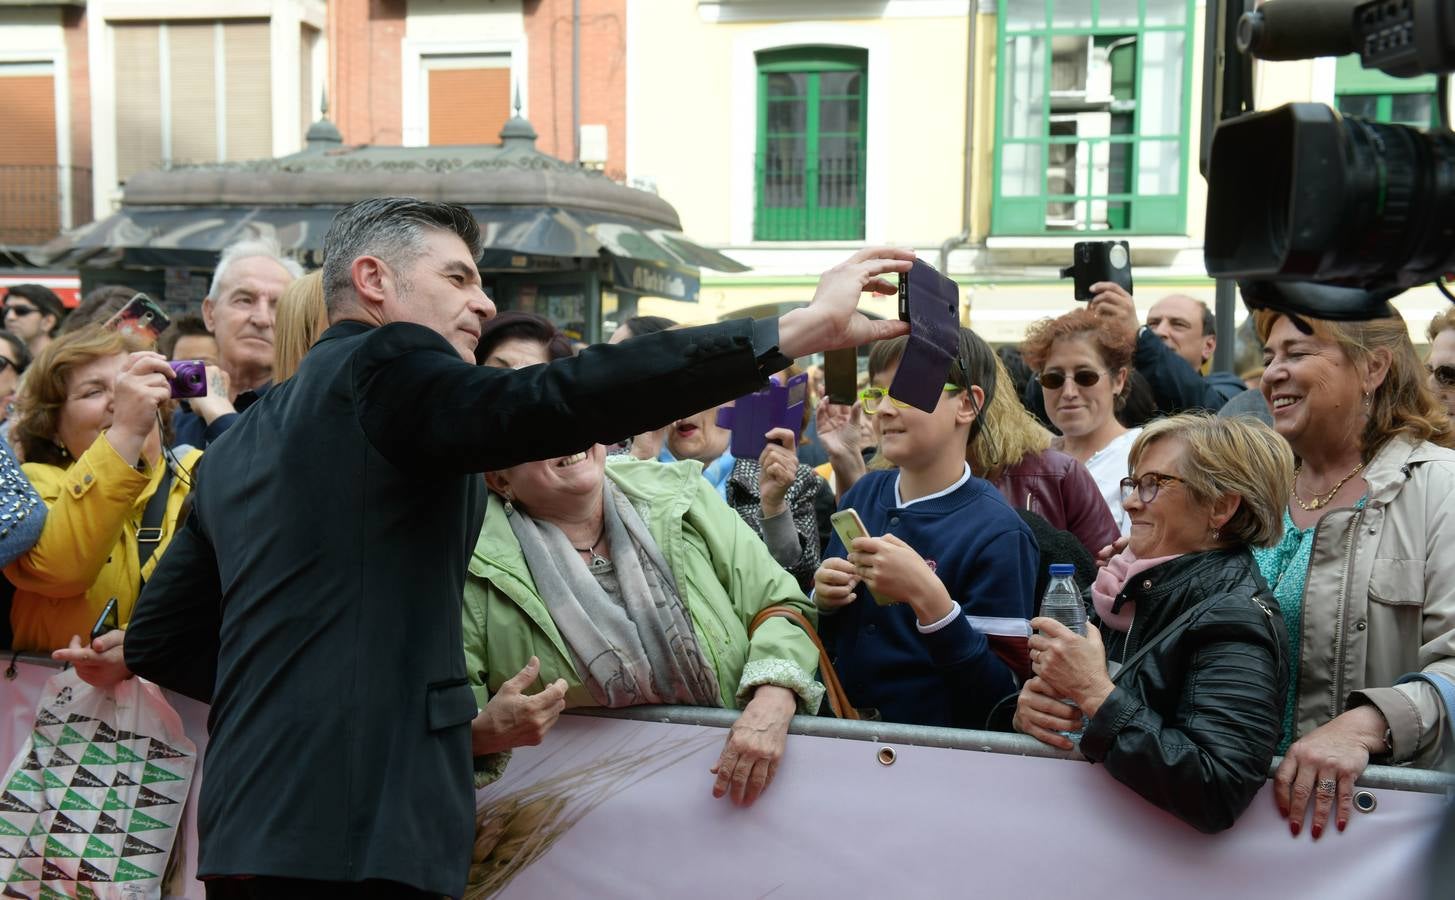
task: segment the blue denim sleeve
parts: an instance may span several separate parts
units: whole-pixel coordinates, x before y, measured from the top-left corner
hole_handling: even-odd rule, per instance
[[[40,536],[47,513],[47,508],[21,469],[7,442],[0,440],[0,567],[6,566],[32,547]]]

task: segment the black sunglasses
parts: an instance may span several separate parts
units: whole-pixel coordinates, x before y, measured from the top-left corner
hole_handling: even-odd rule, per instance
[[[23,317],[40,312],[37,307],[12,304],[0,307],[0,315],[15,315],[19,317]]]
[[[1434,366],[1425,365],[1430,375],[1443,387],[1450,388],[1455,387],[1455,366],[1448,365]]]
[[[1078,386],[1086,388],[1092,387],[1100,381],[1103,373],[1095,370],[1083,369],[1075,371],[1070,377]],[[1063,387],[1067,379],[1067,375],[1057,371],[1043,372],[1039,377],[1039,382],[1045,389],[1057,390]]]

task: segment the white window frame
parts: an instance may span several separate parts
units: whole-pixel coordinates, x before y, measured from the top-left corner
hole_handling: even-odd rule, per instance
[[[515,97],[520,97],[521,115],[528,117],[529,111],[527,67],[527,46],[525,38],[483,41],[427,41],[405,37],[401,46],[402,68],[401,90],[402,112],[402,145],[412,147],[427,146],[429,141],[429,103],[427,70],[437,67],[488,67],[495,62],[504,59],[510,72],[510,87],[513,116]]]
[[[731,175],[730,238],[734,246],[779,246],[798,242],[764,242],[753,239],[756,194],[755,161],[757,142],[758,85],[757,54],[762,51],[799,46],[834,46],[861,49],[867,52],[867,108],[862,113],[867,122],[893,122],[889,103],[890,39],[881,28],[870,26],[844,26],[796,23],[757,29],[741,34],[734,42],[732,52],[732,91],[729,136],[732,162]],[[890,173],[887,169],[889,129],[870,127],[866,130],[865,155],[865,232],[863,241],[807,243],[855,245],[879,243],[886,239]]]

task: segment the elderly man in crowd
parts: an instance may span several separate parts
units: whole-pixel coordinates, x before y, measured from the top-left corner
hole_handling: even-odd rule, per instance
[[[267,389],[272,377],[274,315],[279,295],[303,271],[296,262],[283,258],[275,242],[250,239],[228,246],[222,253],[202,309],[203,321],[216,340],[224,392],[231,398],[233,409],[204,415],[190,409],[179,410],[174,417],[175,444],[205,448],[231,426],[237,414],[248,408]]]

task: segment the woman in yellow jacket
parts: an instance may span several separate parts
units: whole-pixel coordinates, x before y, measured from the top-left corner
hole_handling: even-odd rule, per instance
[[[38,356],[21,391],[15,437],[26,461],[23,469],[50,510],[38,543],[4,570],[16,588],[11,615],[15,649],[46,651],[89,643],[89,633],[111,597],[116,599],[119,624],[126,625],[142,585],[163,554],[177,525],[200,450],[164,455],[163,423],[170,423],[172,369],[161,354],[132,351],[125,338],[111,331],[90,327],[54,341]],[[145,510],[170,464],[173,474],[158,538],[146,564],[141,564],[139,535]],[[192,403],[227,402],[218,371],[208,367],[209,395]]]

